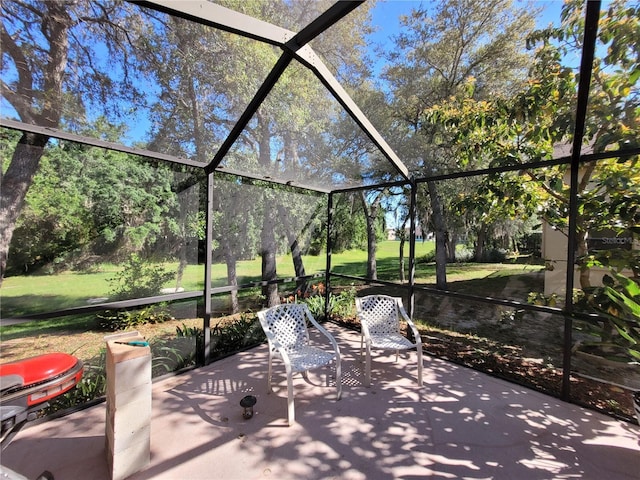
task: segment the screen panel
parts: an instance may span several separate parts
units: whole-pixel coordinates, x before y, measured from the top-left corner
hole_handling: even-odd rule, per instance
[[[202,189],[198,174],[189,168],[148,161],[131,155],[63,141],[52,141],[45,149],[14,230],[1,291],[3,318],[55,311],[64,309],[185,291],[202,290],[205,269],[199,263],[198,243],[204,232],[200,207]],[[19,148],[20,132],[5,131],[13,149]]]

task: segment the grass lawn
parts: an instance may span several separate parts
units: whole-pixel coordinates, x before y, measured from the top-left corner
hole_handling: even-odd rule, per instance
[[[52,311],[85,305],[93,299],[108,297],[112,287],[111,281],[122,268],[111,264],[101,264],[96,273],[65,272],[51,275],[30,275],[10,277],[5,278],[0,289],[0,314],[5,318],[40,312]],[[352,250],[332,255],[332,265],[337,272],[363,276],[366,271],[366,251]],[[204,265],[188,265],[183,275],[181,286],[186,291],[197,291],[204,289]],[[259,280],[261,275],[261,258],[248,261],[239,261],[237,266],[238,282],[242,284]],[[387,241],[380,244],[378,250],[379,269],[383,270],[391,263],[397,264],[399,242]],[[322,272],[326,269],[326,256],[303,256],[306,274]],[[294,270],[290,255],[284,255],[277,258],[277,269],[279,277],[294,277]],[[225,264],[213,264],[212,285],[217,286],[227,285]],[[434,248],[432,243],[426,243],[417,248],[417,255],[422,255]],[[174,272],[177,268],[177,263],[169,263],[164,265],[167,270]],[[169,282],[165,287],[174,287],[176,282]]]
[[[34,313],[52,311],[84,305],[101,298],[108,298],[113,285],[111,281],[122,268],[111,264],[103,264],[93,273],[65,272],[53,275],[25,275],[5,278],[0,289],[0,317],[9,318]],[[510,275],[522,270],[524,265],[496,264],[454,264],[448,266],[448,279],[453,282],[461,280],[483,279],[489,276]],[[399,241],[385,241],[379,243],[376,258],[379,280],[399,281]],[[364,277],[366,273],[367,254],[362,250],[351,250],[332,255],[332,272]],[[201,291],[204,286],[204,265],[189,265],[184,273],[181,286],[186,291]],[[237,266],[238,280],[240,284],[259,281],[261,273],[261,259],[257,258],[250,261],[240,261]],[[435,265],[426,263],[417,263],[416,282],[423,284],[435,284]],[[303,256],[306,274],[322,273],[326,267],[326,256]],[[277,258],[278,276],[282,278],[294,277],[294,270],[290,255],[284,255]],[[226,266],[222,264],[213,264],[212,286],[226,286]],[[434,242],[416,242],[416,257],[418,261],[434,249]],[[405,276],[408,276],[408,256],[409,248],[408,242],[405,246]],[[178,268],[176,263],[164,265],[167,270],[174,271]],[[165,287],[176,287],[175,282],[171,281]]]

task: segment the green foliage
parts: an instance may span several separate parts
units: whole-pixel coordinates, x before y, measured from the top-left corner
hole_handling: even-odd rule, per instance
[[[203,335],[199,335],[197,330],[202,331],[202,329],[192,328],[183,326],[183,329],[177,326],[175,338],[164,338],[152,339],[150,342],[152,357],[152,376],[155,377],[174,372],[196,365],[203,365],[204,361],[201,348],[203,343]]]
[[[604,286],[595,290],[589,299],[592,306],[606,317],[606,322],[601,331],[601,347],[609,347],[615,350],[622,351],[633,357],[636,361],[640,360],[640,286],[637,281],[619,273],[612,272],[612,275],[607,275],[603,280]]]
[[[144,260],[137,254],[131,254],[124,265],[123,270],[110,280],[112,289],[111,296],[113,300],[120,300],[134,298],[142,298],[159,294],[162,286],[173,277],[173,273],[165,270],[162,265],[149,263]]]
[[[356,289],[352,287],[340,291],[337,295],[331,294],[330,295],[329,314],[330,318],[353,318],[355,315],[355,305]]]
[[[92,259],[102,256],[117,258],[134,251],[169,249],[161,240],[177,235],[181,229],[173,218],[178,216],[178,201],[171,185],[178,177],[164,165],[154,165],[127,154],[80,145],[60,140],[46,148],[27,194],[22,212],[17,220],[8,261],[8,272],[32,271],[44,267],[49,271],[59,271],[71,269],[83,270],[91,266]],[[99,119],[91,132],[91,136],[103,136],[117,141],[122,135],[124,127],[110,125],[103,119]],[[188,225],[182,235],[196,236],[200,225],[186,213]]]
[[[366,250],[367,242],[367,227],[362,205],[355,194],[344,194],[335,196],[333,222],[331,232],[332,251],[336,253],[348,250],[357,249]]]
[[[558,295],[554,293],[550,295],[545,295],[544,293],[536,292],[529,292],[527,299],[527,303],[534,305],[555,307],[558,306],[558,302],[559,300]]]
[[[82,165],[79,159],[59,146],[48,147],[41,160],[38,172],[34,177],[21,214],[16,223],[7,269],[9,274],[36,270],[41,267],[47,267],[48,271],[59,271],[65,269],[67,265],[65,259],[76,252],[78,248],[89,242],[93,234],[91,214],[87,208],[81,185],[74,181],[69,181],[70,178],[77,178],[77,172],[81,171]]]
[[[596,251],[592,254],[587,256],[581,260],[582,265],[587,268],[599,267],[600,268],[608,268],[619,273],[625,269],[630,269],[635,277],[640,277],[640,251],[636,250],[611,249],[609,250]]]
[[[100,328],[111,331],[124,330],[129,329],[138,325],[162,323],[173,319],[168,310],[166,304],[155,304],[134,310],[119,310],[117,311],[107,310],[97,315],[99,322]]]
[[[251,314],[241,314],[240,318],[230,323],[219,324],[211,329],[211,338],[210,353],[212,359],[218,358],[264,342],[266,337],[255,315]]]
[[[480,98],[475,91],[477,80],[469,77],[466,87],[453,96],[425,109],[421,119],[423,132],[432,134],[436,144],[453,145],[454,158],[460,168],[512,165],[550,158],[558,144],[570,144],[573,132],[577,78],[574,66],[566,64],[566,59],[583,47],[585,1],[567,1],[562,8],[562,25],[533,32],[527,40],[529,48],[537,47],[527,82],[517,91]],[[603,58],[595,58],[585,136],[585,142],[596,152],[637,147],[640,136],[638,117],[638,56],[639,6],[616,0],[607,5],[600,17],[596,54],[607,52]],[[450,214],[464,217],[464,224],[489,235],[501,220],[539,216],[556,229],[566,232],[569,204],[568,165],[562,165],[536,170],[524,168],[517,172],[485,176],[473,188],[450,198]],[[578,196],[579,202],[576,226],[578,234],[577,252],[581,261],[589,262],[586,233],[607,229],[619,233],[638,230],[640,219],[640,172],[638,156],[594,162],[581,168]],[[580,276],[584,288],[588,287],[585,276]]]
[[[218,324],[211,329],[211,340],[210,351],[211,359],[216,359],[264,342],[266,338],[254,314],[241,314],[239,318],[235,320]],[[191,365],[204,363],[204,330],[199,327],[190,327],[183,324],[182,327],[176,327],[176,333],[177,339],[185,339],[192,340],[189,350],[181,349],[180,354],[182,358],[181,362],[176,363],[176,369]],[[179,349],[174,347],[174,353],[177,359]]]
[[[456,262],[460,263],[464,263],[473,261],[475,257],[475,254],[471,248],[465,245],[456,245]],[[435,255],[431,261],[435,262]]]
[[[417,265],[418,264],[427,264],[434,263],[436,259],[436,254],[435,249],[434,249],[420,256],[415,259]]]
[[[190,327],[183,324],[182,327],[178,326],[176,328],[176,337],[179,339],[193,339],[193,346],[190,341],[188,345],[191,349],[183,358],[182,367],[187,366],[195,363],[199,365],[204,364],[204,329],[194,326]]]
[[[287,303],[306,303],[310,311],[314,318],[321,321],[325,319],[325,307],[326,301],[325,288],[323,282],[312,286],[306,294],[302,294],[299,290],[295,295],[290,295],[282,299]],[[343,290],[336,294],[330,292],[328,296],[328,304],[327,311],[329,318],[348,318],[354,316],[356,289],[352,287]]]

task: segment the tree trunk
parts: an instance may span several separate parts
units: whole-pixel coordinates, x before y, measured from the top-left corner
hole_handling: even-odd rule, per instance
[[[7,263],[9,248],[17,220],[23,207],[25,198],[44,151],[44,148],[50,137],[37,134],[24,133],[17,144],[8,168],[0,180],[1,187],[0,194],[0,286],[4,275]]]
[[[277,279],[276,262],[276,243],[274,231],[275,225],[273,211],[270,207],[271,203],[265,194],[264,203],[265,207],[264,211],[263,224],[261,235],[261,242],[262,248],[261,252],[262,262],[262,281],[267,282]],[[278,285],[274,283],[268,284],[262,286],[262,293],[266,300],[268,308],[279,304]]]
[[[299,243],[298,238],[291,225],[288,212],[281,204],[278,204],[278,209],[279,215],[286,233],[292,257],[296,277],[304,277],[306,274],[302,257],[302,254]],[[306,280],[297,280],[297,288],[304,290],[306,286]]]
[[[232,252],[228,240],[223,247],[226,266],[227,268],[227,279],[229,286],[237,287],[238,285],[236,268],[237,264],[235,256]],[[231,314],[237,314],[240,310],[237,290],[232,290],[230,293],[230,302]]]
[[[184,272],[188,264],[188,252],[190,231],[186,221],[190,210],[193,206],[192,196],[190,195],[188,187],[175,189],[179,207],[180,214],[179,219],[180,230],[177,239],[177,252],[179,262],[176,275],[176,290],[181,287]]]
[[[360,197],[362,203],[367,225],[367,271],[366,278],[373,280],[377,280],[377,270],[376,255],[377,243],[376,238],[375,223],[378,213],[381,195],[374,200],[370,206],[367,205],[366,197],[364,191],[362,191]]]
[[[400,241],[399,248],[399,275],[400,283],[403,284],[405,283],[405,272],[404,249],[406,241],[406,236],[405,231],[408,218],[406,218],[400,228],[398,235]]]
[[[588,247],[587,240],[588,232],[585,227],[587,221],[582,215],[578,214],[576,221],[577,230],[576,233],[576,260],[579,261],[587,256],[588,252]],[[578,188],[578,192],[584,192],[587,188],[595,170],[596,166],[596,162],[590,162],[582,170],[582,175],[579,181]],[[585,290],[591,287],[590,278],[590,269],[581,264],[579,279],[581,289]],[[568,266],[568,268],[575,268],[572,266]],[[573,248],[570,244],[568,248]]]
[[[50,48],[45,52],[47,60],[41,79],[46,95],[39,95],[35,82],[33,72],[29,71],[25,53],[13,42],[12,37],[3,35],[3,58],[5,53],[19,66],[18,83],[16,91],[9,89],[3,90],[3,95],[15,109],[23,122],[54,128],[58,127],[62,110],[62,85],[68,59],[68,31],[73,22],[69,13],[69,6],[62,2],[44,2],[47,11],[41,13],[43,19],[48,18],[45,36]],[[27,193],[49,138],[43,135],[24,132],[17,145],[6,173],[0,172],[0,286],[5,273],[11,239]]]
[[[296,277],[303,277],[306,275],[302,257],[302,253],[299,244],[297,232],[293,231],[288,210],[284,208],[282,204],[278,203],[278,212],[283,225],[290,249]],[[299,163],[297,143],[295,137],[291,131],[284,131],[284,150],[285,162],[294,170],[298,167]],[[304,291],[306,288],[306,280],[298,280],[296,283],[297,289]]]
[[[485,252],[486,235],[487,231],[486,225],[483,221],[477,231],[477,239],[476,246],[474,254],[475,261],[479,262],[483,261]]]
[[[434,227],[436,243],[436,287],[439,289],[446,289],[447,285],[446,274],[446,256],[447,234],[442,203],[438,193],[434,181],[427,182],[432,212],[432,222]]]
[[[447,254],[446,252],[447,263],[456,263],[456,255],[457,235],[455,234],[451,235],[447,233],[446,237],[447,241],[446,246]]]
[[[274,202],[268,191],[264,191],[262,198],[264,211],[261,235],[262,279],[263,283],[277,280],[276,261],[275,216]],[[265,171],[271,170],[270,166],[271,160],[271,134],[268,120],[264,119],[259,111],[255,113],[258,121],[258,131],[260,136],[259,147],[259,162]],[[274,283],[262,285],[262,293],[266,300],[268,308],[279,304],[278,285]]]
[[[585,257],[588,253],[587,234],[586,232],[576,232],[576,259],[580,259]],[[580,287],[583,290],[587,290],[591,287],[590,278],[590,269],[584,266],[581,266],[579,275]]]

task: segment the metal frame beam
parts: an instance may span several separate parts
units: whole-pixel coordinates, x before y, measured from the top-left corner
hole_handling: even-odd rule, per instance
[[[599,17],[601,4],[600,0],[587,1],[585,19],[585,30],[579,76],[574,134],[571,159],[568,228],[567,265],[565,289],[565,319],[564,330],[563,363],[562,400],[568,401],[570,397],[570,375],[572,352],[572,337],[573,323],[571,315],[574,309],[573,300],[574,271],[576,256],[575,252],[578,208],[578,186],[581,150],[585,128],[591,78],[596,46]]]
[[[59,139],[72,141],[83,144],[126,153],[148,158],[154,160],[158,160],[202,169],[205,165],[203,163],[171,155],[159,153],[154,151],[132,147],[128,147],[118,143],[105,141],[99,139],[75,134],[55,128],[39,126],[9,119],[0,117],[0,127],[38,134]]]
[[[133,2],[139,5],[213,27],[282,48],[285,52],[262,85],[239,119],[206,169],[208,173],[217,168],[284,71],[293,57],[310,69],[371,140],[392,165],[407,181],[410,177],[409,170],[403,163],[336,79],[319,57],[307,44],[364,2],[360,0],[354,1],[338,1],[331,7],[297,34],[288,30],[221,6],[205,1],[176,2],[175,0],[147,0]]]
[[[196,1],[156,0],[146,0],[142,1],[132,1],[137,5],[202,24],[224,31],[262,42],[277,46],[281,46],[295,36],[294,32],[274,25],[256,18],[216,4],[205,0]]]

